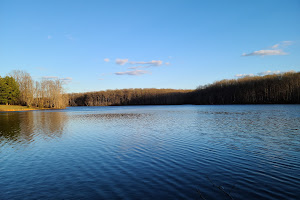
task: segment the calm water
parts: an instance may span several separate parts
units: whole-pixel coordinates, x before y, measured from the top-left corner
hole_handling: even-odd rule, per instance
[[[220,106],[144,106],[112,107],[79,107],[56,111],[45,111],[0,113],[0,199],[297,199],[300,195],[300,105],[262,105]]]

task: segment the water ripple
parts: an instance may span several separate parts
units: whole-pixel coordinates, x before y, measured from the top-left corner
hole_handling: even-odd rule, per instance
[[[221,188],[235,199],[298,199],[300,188],[299,146],[300,142],[300,105],[282,106],[277,105],[257,106],[249,106],[147,106],[70,108],[65,111],[43,111],[0,114],[0,199],[201,199],[199,192],[207,199],[224,199],[228,198]]]

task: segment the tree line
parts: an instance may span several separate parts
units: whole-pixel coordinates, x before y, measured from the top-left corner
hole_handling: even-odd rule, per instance
[[[300,73],[289,72],[287,73],[278,74],[262,76],[247,77],[236,79],[226,80],[222,80],[209,85],[199,87],[188,96],[194,104],[300,104]]]
[[[212,84],[200,86],[195,90],[156,89],[133,89],[109,90],[96,92],[78,93],[73,93],[68,95],[69,102],[69,106],[100,106],[123,105],[171,105],[194,104],[202,105],[225,104],[300,104],[300,73],[289,72],[287,73],[277,74],[262,76],[243,77],[238,79],[224,80],[218,81]]]
[[[176,105],[185,104],[187,99],[186,95],[193,90],[160,89],[156,89],[153,88],[149,89],[130,89],[110,90],[94,92],[80,93],[75,93],[69,94],[69,106],[106,106],[129,105]]]
[[[64,108],[67,106],[106,106],[129,105],[171,105],[194,104],[300,104],[300,73],[291,72],[271,75],[247,77],[236,79],[218,81],[212,84],[201,86],[194,90],[158,89],[122,89],[80,93],[75,93],[65,94],[63,88],[63,82],[59,80],[50,80],[44,79],[35,82],[27,72],[17,70],[12,72],[10,75],[0,79],[0,104],[16,104],[29,106],[33,106],[41,108]]]
[[[39,81],[34,81],[29,73],[19,70],[14,70],[7,76],[3,78],[0,78],[0,104],[13,105],[21,105],[31,107],[46,108],[50,108],[59,109],[64,108],[68,105],[68,101],[67,96],[64,94],[63,83],[60,79],[55,80],[51,80],[43,79]]]

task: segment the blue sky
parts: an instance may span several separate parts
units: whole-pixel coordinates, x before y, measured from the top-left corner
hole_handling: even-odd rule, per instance
[[[28,1],[0,0],[0,75],[4,76],[14,69],[24,70],[30,73],[35,80],[43,78],[59,78],[65,80],[67,92],[81,92],[128,88],[163,88],[194,89],[198,86],[208,84],[218,80],[236,78],[240,76],[284,72],[292,70],[300,72],[300,0],[295,0],[221,1],[182,0],[136,1],[91,1],[87,0],[59,1]]]

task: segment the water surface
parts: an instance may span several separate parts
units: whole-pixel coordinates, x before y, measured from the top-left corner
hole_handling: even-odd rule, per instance
[[[300,105],[250,105],[204,106],[185,105],[179,106],[74,107],[65,110],[0,113],[0,199],[297,199],[300,195]]]

